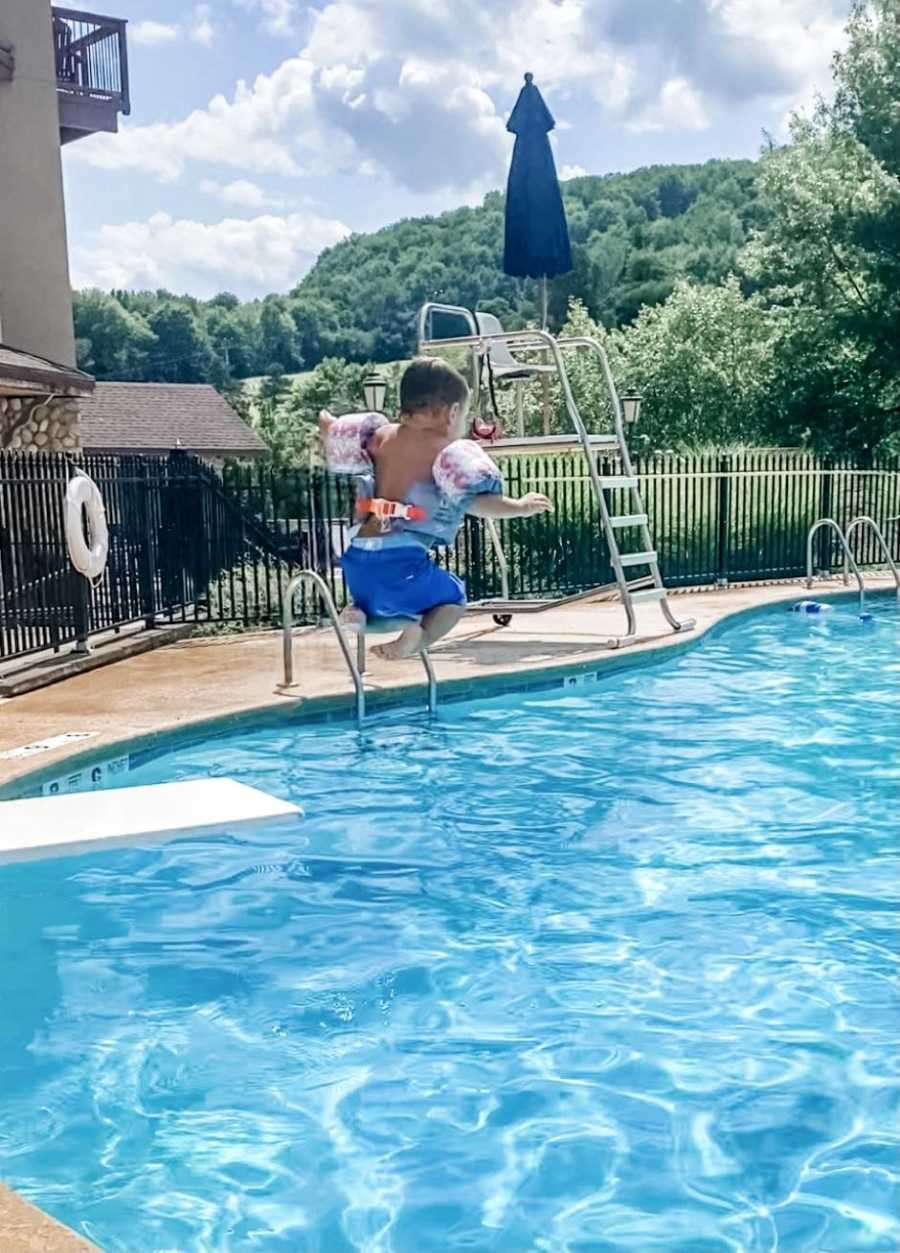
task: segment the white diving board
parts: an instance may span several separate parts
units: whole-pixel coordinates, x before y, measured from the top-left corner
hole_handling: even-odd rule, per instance
[[[225,830],[252,823],[295,820],[302,816],[302,809],[249,786],[225,777],[0,802],[0,863],[83,853],[124,844],[163,840],[179,835]]]

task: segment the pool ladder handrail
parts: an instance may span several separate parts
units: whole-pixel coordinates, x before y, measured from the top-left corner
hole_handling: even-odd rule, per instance
[[[900,572],[892,556],[882,529],[875,519],[868,515],[860,515],[850,522],[845,532],[848,549],[853,535],[858,528],[865,526],[870,527],[874,534],[879,547],[894,579],[898,599],[900,599]],[[844,576],[846,582],[848,567],[846,553],[844,563]],[[888,521],[897,520],[892,518]]]
[[[838,523],[833,518],[821,518],[814,523],[807,534],[807,564],[806,585],[808,589],[812,589],[814,585],[813,568],[813,541],[817,533],[822,529],[827,527],[832,529],[837,535],[844,554],[844,581],[848,582],[847,570],[851,570],[856,578],[859,590],[859,610],[863,611],[865,604],[865,585],[859,568],[851,552],[844,532]]]
[[[366,695],[363,677],[365,670],[365,658],[364,632],[360,632],[357,654],[361,664],[355,659],[329,588],[323,577],[315,571],[306,569],[292,577],[287,586],[283,602],[282,629],[284,687],[288,689],[293,683],[294,676],[293,659],[294,598],[300,586],[311,585],[317,591],[325,607],[330,624],[336,636],[354,688],[357,724],[361,727],[366,715]],[[430,657],[426,649],[419,654],[424,667],[428,684],[428,712],[433,715],[437,707],[437,683]]]

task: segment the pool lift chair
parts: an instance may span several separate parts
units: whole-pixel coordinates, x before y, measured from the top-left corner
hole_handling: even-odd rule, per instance
[[[558,379],[573,431],[572,435],[526,439],[520,430],[517,439],[497,440],[492,449],[498,452],[561,451],[580,448],[585,458],[598,507],[601,530],[609,551],[615,582],[565,597],[539,600],[510,599],[508,566],[494,519],[486,520],[487,533],[498,563],[502,596],[469,604],[469,612],[492,614],[499,625],[506,625],[514,614],[535,613],[593,597],[602,592],[617,591],[626,614],[626,634],[609,640],[609,647],[623,647],[638,640],[636,607],[647,602],[658,602],[667,624],[678,633],[696,626],[692,619],[679,620],[672,611],[659,568],[638,483],[627,445],[622,407],[605,351],[596,340],[586,337],[556,337],[545,330],[504,331],[496,317],[461,307],[429,302],[422,306],[419,317],[418,350],[421,355],[461,348],[470,350],[477,403],[483,364],[487,363],[496,378],[510,380],[520,389],[534,376],[549,375]],[[599,361],[612,409],[615,431],[598,436],[588,433],[572,392],[565,364],[565,355],[586,351]],[[435,313],[465,322],[466,335],[434,338],[432,328]],[[622,474],[600,475],[596,454],[604,452],[619,456]],[[625,493],[627,504],[618,505]],[[517,396],[517,409],[524,402]],[[645,571],[635,578],[633,571]]]

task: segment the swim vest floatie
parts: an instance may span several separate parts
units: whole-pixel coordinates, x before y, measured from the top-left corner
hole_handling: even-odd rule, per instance
[[[495,494],[503,488],[501,471],[478,443],[468,439],[459,439],[446,446],[435,459],[432,470],[432,478],[439,494],[451,507],[459,507],[469,498],[481,494]],[[369,446],[375,433],[389,423],[383,415],[372,413],[346,415],[333,421],[324,437],[327,466],[334,473],[357,475],[371,474],[373,467]]]

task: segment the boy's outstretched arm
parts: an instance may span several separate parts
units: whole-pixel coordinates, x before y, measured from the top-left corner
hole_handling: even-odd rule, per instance
[[[474,497],[467,507],[466,512],[471,515],[483,518],[500,518],[527,517],[553,512],[554,506],[547,496],[537,493],[529,493],[519,498],[513,498],[501,495],[485,494]]]

